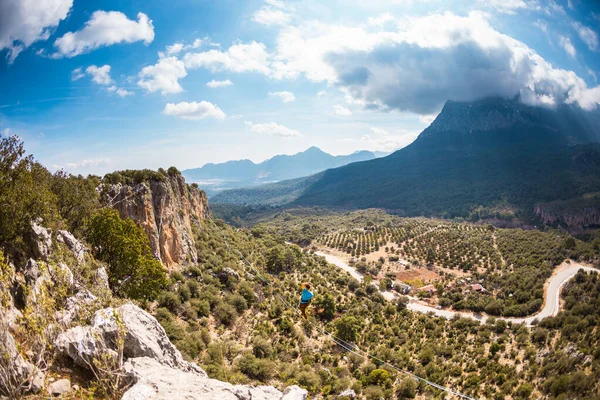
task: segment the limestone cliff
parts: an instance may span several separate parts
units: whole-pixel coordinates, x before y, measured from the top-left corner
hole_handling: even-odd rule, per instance
[[[140,224],[147,233],[152,249],[164,265],[170,268],[177,265],[192,263],[198,259],[191,226],[209,217],[209,211],[207,198],[204,192],[198,188],[187,185],[184,178],[179,174],[168,174],[162,179],[148,179],[136,184],[129,184],[119,183],[110,185],[104,196],[105,203],[112,206],[120,212],[122,218],[130,218]]]
[[[554,207],[544,204],[537,204],[534,210],[535,214],[546,224],[554,225],[557,224],[565,227],[570,231],[579,231],[588,228],[592,228],[600,226],[600,207],[584,207],[566,212],[562,212]]]

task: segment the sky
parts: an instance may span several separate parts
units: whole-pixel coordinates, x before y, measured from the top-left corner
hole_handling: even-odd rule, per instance
[[[525,103],[551,107],[564,102],[592,110],[600,104],[600,2],[577,0],[560,1],[522,0],[453,1],[445,0],[129,0],[0,0],[0,134],[20,136],[28,152],[52,171],[62,169],[74,174],[101,174],[121,169],[177,166],[180,170],[233,159],[250,159],[258,163],[277,154],[292,154],[314,146],[337,156],[360,150],[391,151],[408,145],[435,118],[447,100],[468,101],[493,95],[518,96]]]

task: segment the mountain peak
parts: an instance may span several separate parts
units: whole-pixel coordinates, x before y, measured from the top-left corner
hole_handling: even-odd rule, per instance
[[[553,108],[541,106],[533,106],[522,103],[518,97],[510,98],[490,97],[470,102],[447,101],[440,113],[428,128],[421,133],[415,142],[417,146],[456,148],[470,146],[498,146],[513,145],[517,143],[537,146],[568,145],[598,141],[598,123],[600,119],[597,115],[569,105],[557,106]]]
[[[320,153],[327,154],[319,148],[315,146],[311,146],[303,152],[301,153],[311,153],[318,154],[316,153],[322,154]]]

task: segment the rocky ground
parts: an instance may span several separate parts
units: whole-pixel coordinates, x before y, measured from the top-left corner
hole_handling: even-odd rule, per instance
[[[91,375],[96,379],[97,385],[115,393],[123,393],[122,398],[129,400],[153,399],[286,400],[307,399],[307,391],[296,386],[289,387],[283,392],[269,386],[234,385],[209,378],[202,368],[184,360],[181,354],[169,340],[163,328],[154,317],[133,303],[101,308],[101,293],[110,293],[105,269],[100,265],[88,271],[88,278],[81,277],[82,266],[88,266],[93,261],[82,243],[66,231],[53,232],[36,223],[33,230],[34,236],[32,257],[20,266],[0,260],[2,271],[0,282],[1,305],[0,312],[0,389],[10,398],[19,398],[27,394],[41,396],[66,396],[79,390],[78,384],[72,384],[74,376],[65,376],[64,371]],[[39,322],[32,330],[31,320]]]

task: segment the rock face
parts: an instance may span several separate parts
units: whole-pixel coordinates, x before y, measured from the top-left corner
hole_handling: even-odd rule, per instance
[[[94,316],[92,326],[71,328],[58,336],[54,344],[59,354],[70,357],[78,366],[87,367],[92,361],[93,357],[104,351],[116,356],[117,352],[114,346],[114,340],[118,333],[119,325],[122,324],[125,333],[124,356],[128,358],[141,357],[149,357],[166,366],[180,369],[184,371],[194,371],[201,375],[206,376],[202,370],[194,364],[186,362],[180,353],[169,340],[163,328],[154,317],[133,304],[127,304],[115,309],[109,308],[97,311]]]
[[[123,396],[122,400],[140,400],[144,399],[163,400],[177,399],[200,400],[216,399],[221,400],[303,400],[307,398],[306,391],[297,387],[288,388],[284,394],[272,387],[264,386],[233,385],[229,383],[207,378],[193,372],[186,372],[176,369],[169,368],[148,357],[128,359],[124,367],[126,375],[135,383]]]
[[[58,337],[54,344],[56,349],[64,356],[68,356],[78,365],[88,368],[94,358],[103,353],[113,357],[117,356],[114,340],[120,325],[124,328],[125,337],[123,354],[126,361],[123,366],[124,372],[131,385],[122,398],[126,400],[195,399],[242,400],[305,400],[308,392],[296,386],[290,387],[283,393],[273,387],[259,386],[235,385],[208,378],[205,372],[195,364],[183,360],[181,353],[170,343],[165,332],[156,319],[135,305],[127,304],[115,309],[110,308],[98,311],[94,317],[92,326],[72,328]]]
[[[140,224],[146,232],[150,240],[151,247],[155,253],[166,266],[170,267],[196,261],[197,257],[192,231],[192,224],[206,219],[209,215],[208,201],[204,192],[196,188],[187,185],[182,175],[168,175],[164,182],[152,180],[137,184],[128,185],[118,184],[111,185],[105,200],[107,204],[112,204],[120,213],[122,218],[130,218]]]
[[[534,213],[546,224],[558,224],[564,226],[570,231],[575,231],[600,226],[600,201],[598,201],[598,205],[571,209],[560,209],[563,208],[552,204],[548,205],[544,204],[539,204],[535,206]]]

